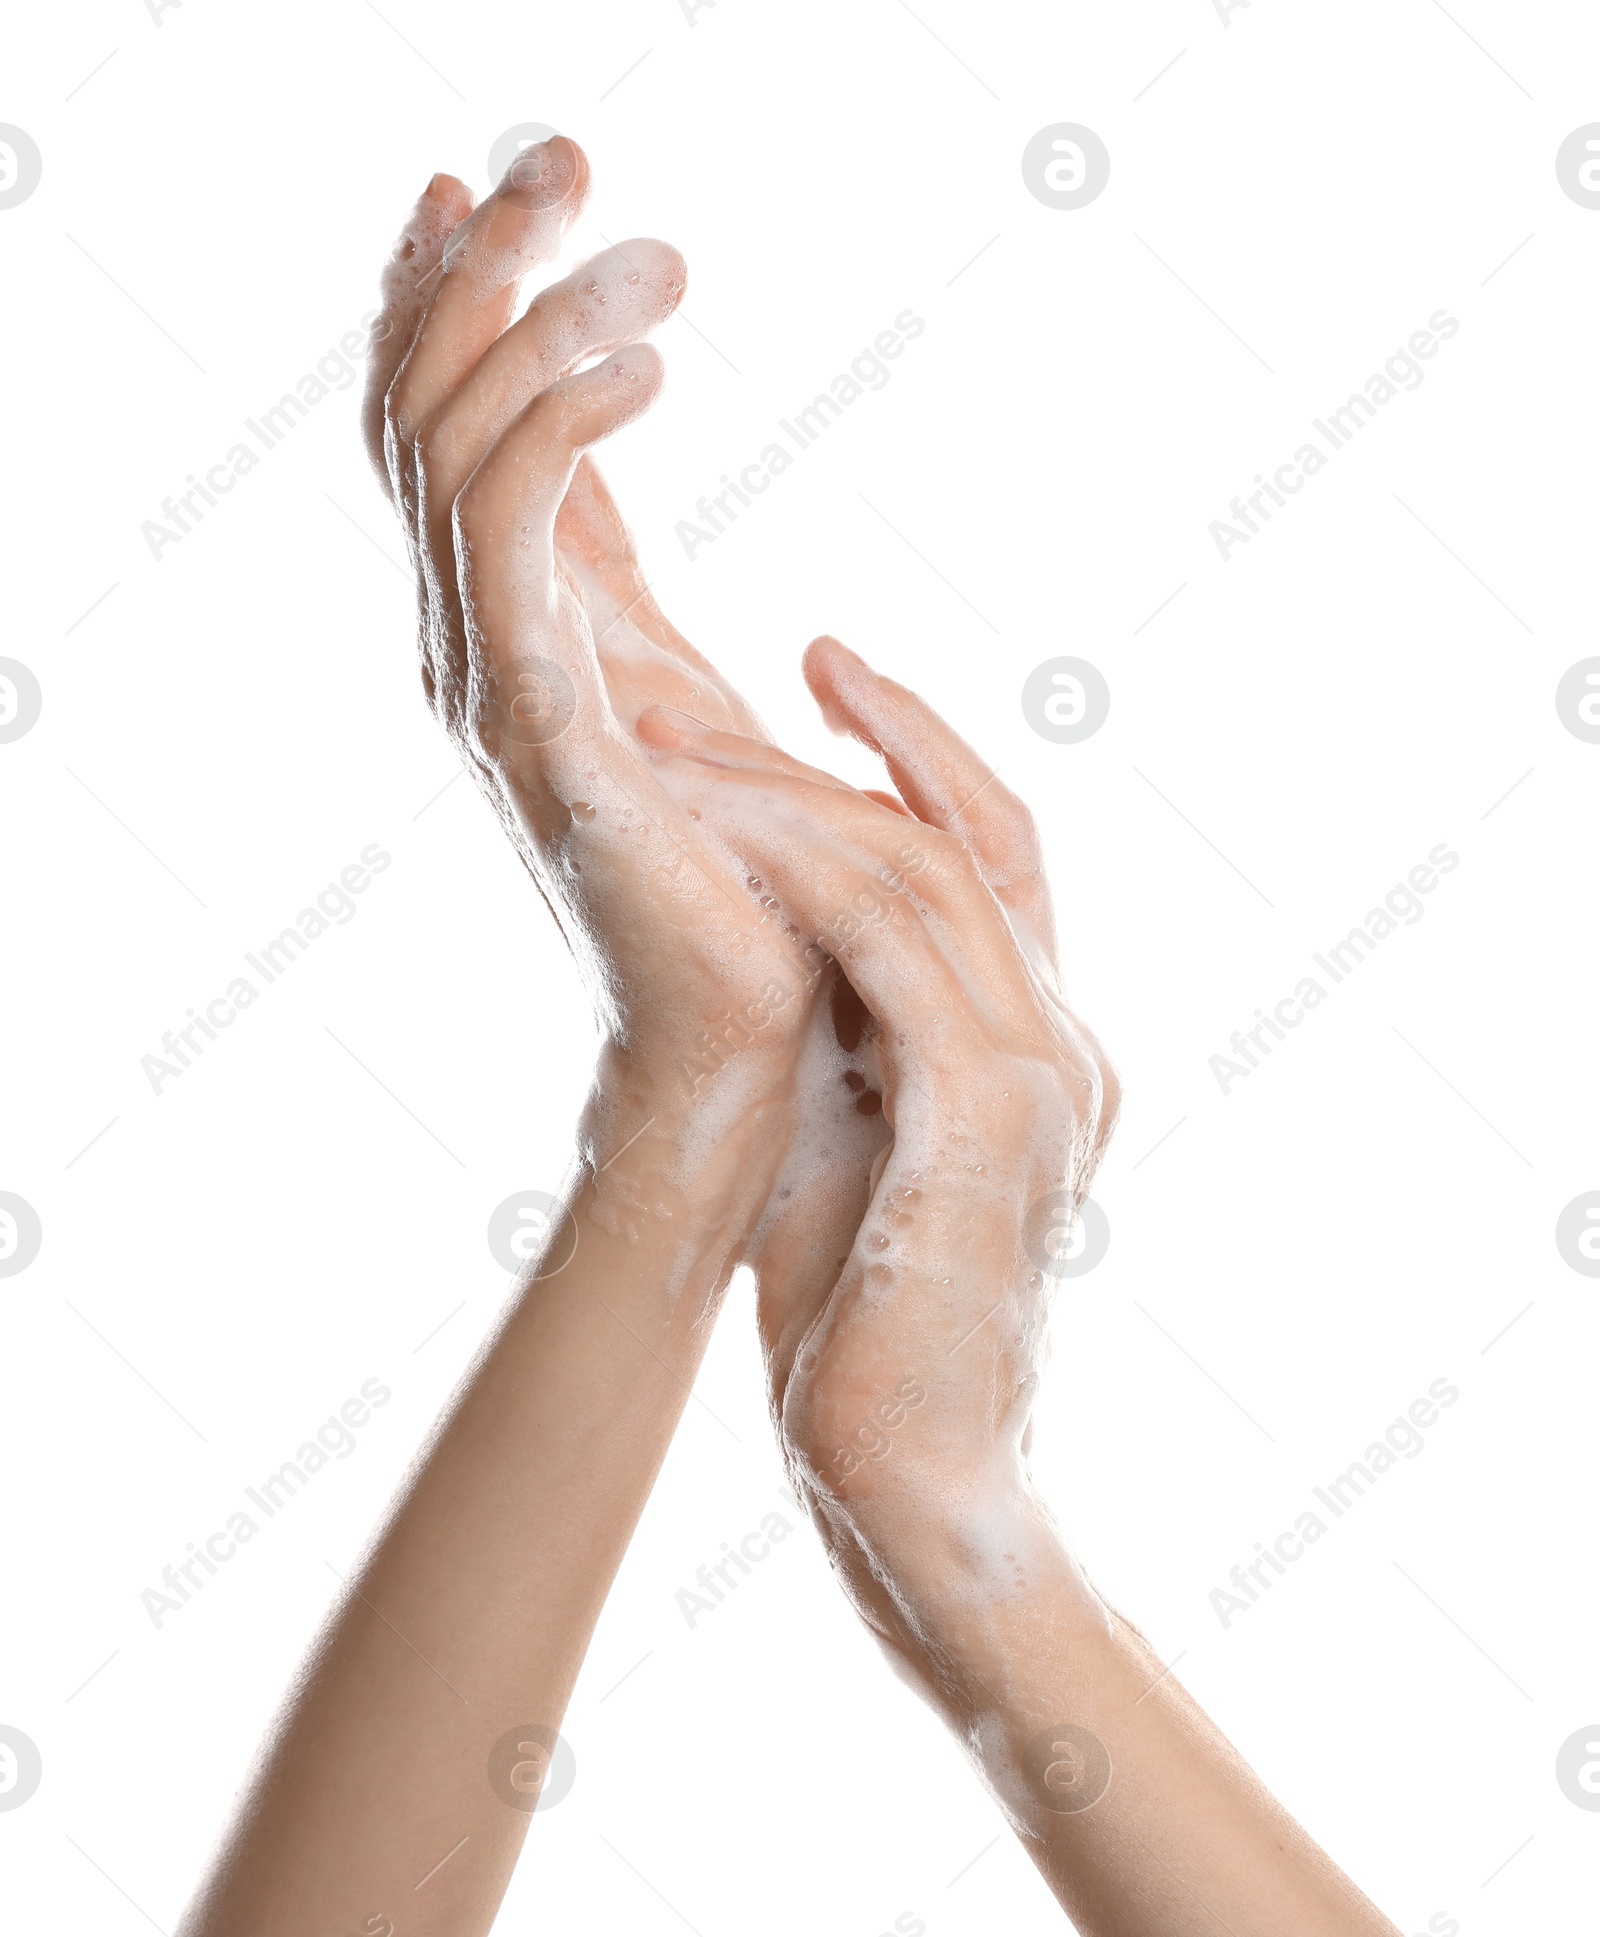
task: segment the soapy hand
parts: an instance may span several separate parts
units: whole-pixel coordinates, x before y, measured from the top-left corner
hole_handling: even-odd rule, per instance
[[[716,1046],[737,1043],[746,1098],[785,1090],[812,983],[790,942],[761,913],[731,860],[664,791],[631,729],[643,706],[666,703],[750,735],[763,732],[757,718],[661,615],[641,576],[631,540],[586,450],[645,411],[662,385],[661,358],[640,340],[674,311],[686,282],[682,258],[666,244],[637,239],[606,250],[546,289],[513,321],[523,276],[555,254],[586,193],[589,165],[574,143],[559,136],[520,155],[497,190],[476,210],[460,182],[436,176],[414,210],[387,271],[366,402],[367,445],[405,527],[418,576],[420,657],[425,694],[554,912],[593,995],[609,1044],[631,1067],[687,1099],[705,1093],[728,1062]]]
[[[783,1164],[748,1254],[760,1266],[766,1304],[803,1310],[836,1277],[866,1205],[869,1168],[887,1140],[864,1009],[828,957],[805,956],[755,899],[736,856],[685,813],[634,727],[646,706],[672,706],[702,723],[765,740],[763,725],[730,684],[669,624],[646,585],[630,535],[585,447],[643,411],[660,385],[660,362],[636,340],[673,313],[687,278],[681,257],[662,242],[632,241],[607,250],[546,290],[513,322],[522,277],[557,252],[588,188],[587,160],[560,137],[520,157],[494,195],[476,210],[460,182],[437,176],[412,213],[386,273],[364,414],[368,448],[405,526],[418,574],[420,652],[425,692],[545,895],[594,991],[609,1038],[677,1103],[705,1097],[730,1063],[741,1071],[729,1089],[736,1108],[785,1092],[790,1126],[769,1125],[772,1162]],[[608,362],[572,375],[596,354]]]
[[[1029,1413],[1039,1382],[1059,1235],[1084,1197],[1116,1117],[1120,1090],[1102,1051],[1059,993],[1051,912],[1031,816],[987,766],[927,705],[832,640],[817,640],[807,655],[806,676],[829,718],[882,754],[906,808],[867,796],[751,737],[696,728],[677,714],[649,712],[639,725],[645,739],[674,755],[673,786],[742,854],[809,943],[834,955],[869,1012],[891,1141],[873,1169],[870,1201],[841,1270],[807,1302],[764,1296],[763,1322],[785,1452],[869,1618],[884,1626],[881,1585],[914,1602],[916,1578],[985,1565],[985,1515],[1025,1497]]]

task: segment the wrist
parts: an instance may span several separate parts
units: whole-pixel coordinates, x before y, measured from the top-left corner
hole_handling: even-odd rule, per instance
[[[891,1595],[899,1613],[894,1637],[907,1669],[934,1706],[957,1728],[989,1741],[1020,1732],[1026,1738],[1055,1717],[1045,1713],[1064,1674],[1067,1683],[1096,1682],[1119,1647],[1119,1620],[1089,1580],[1039,1500],[1020,1488],[1009,1494],[965,1497],[953,1510],[905,1517],[891,1536],[866,1543],[874,1573]]]
[[[935,1648],[945,1652],[953,1645],[993,1662],[997,1633],[1023,1619],[1029,1602],[1043,1597],[1062,1618],[1090,1633],[1106,1629],[1108,1609],[1072,1553],[1044,1502],[1022,1481],[1009,1477],[989,1482],[972,1475],[946,1476],[923,1483],[914,1478],[882,1511],[853,1514],[832,1503],[830,1517],[845,1523],[917,1630]]]
[[[716,1165],[717,1146],[727,1144],[746,1154],[771,1143],[774,1122],[786,1121],[794,1100],[794,1055],[790,1045],[752,1045],[718,1063],[670,1042],[648,1040],[634,1045],[611,1040],[602,1045],[580,1128],[583,1152],[596,1171],[619,1161],[631,1138],[676,1147],[685,1184]]]
[[[596,1073],[596,1090],[624,1089],[648,1099],[652,1111],[690,1124],[710,1107],[736,1115],[768,1098],[788,1095],[793,1088],[796,1047],[791,1032],[746,1030],[725,1013],[703,1027],[642,1034],[627,1040],[609,1039],[602,1049]]]
[[[721,1284],[763,1208],[791,1126],[793,1074],[769,1056],[750,1053],[693,1088],[671,1055],[636,1051],[610,1042],[603,1048],[578,1133],[585,1221],[636,1245],[648,1238],[652,1250],[678,1250],[701,1259],[698,1274]]]

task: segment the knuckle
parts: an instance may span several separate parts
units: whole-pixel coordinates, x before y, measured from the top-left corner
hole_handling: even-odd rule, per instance
[[[918,835],[919,842],[928,852],[934,867],[947,872],[954,872],[972,860],[971,850],[959,835],[949,830],[929,827]]]
[[[416,506],[422,522],[430,529],[449,514],[459,499],[463,482],[455,441],[455,426],[443,418],[430,418],[418,433],[411,461],[411,474],[416,481]]]
[[[455,427],[452,415],[447,408],[439,408],[428,415],[416,428],[411,441],[418,465],[425,479],[430,472],[437,473],[453,447]]]
[[[393,377],[384,395],[384,412],[385,422],[394,436],[409,449],[416,429],[416,414],[413,407],[414,395],[407,361]]]
[[[997,787],[991,813],[994,837],[1013,859],[1025,859],[1037,852],[1038,842],[1037,826],[1033,814],[1024,801],[1010,789],[1001,784]]]
[[[977,852],[965,841],[957,837],[949,855],[943,863],[947,878],[963,895],[970,896],[988,892],[984,868]]]
[[[493,707],[483,681],[476,677],[464,684],[456,684],[442,715],[451,738],[469,769],[484,775],[494,769],[501,751],[501,736],[494,719]]]
[[[814,1376],[792,1376],[782,1398],[780,1427],[784,1443],[811,1485],[824,1493],[835,1492],[842,1476],[832,1461],[837,1435],[831,1428],[833,1408]]]
[[[1099,1134],[1102,1140],[1109,1138],[1118,1120],[1124,1094],[1121,1080],[1112,1064],[1101,1054],[1096,1058],[1100,1084]]]
[[[490,499],[494,483],[494,474],[491,464],[482,465],[453,498],[451,508],[452,526],[457,535],[470,546],[483,534],[488,520]]]
[[[1040,847],[1034,817],[1020,798],[998,784],[988,789],[976,806],[969,823],[970,841],[991,873],[1009,882],[1037,871],[1040,864]]]
[[[1099,1067],[1092,1062],[1087,1065],[1074,1064],[1068,1071],[1066,1085],[1075,1121],[1086,1129],[1091,1129],[1098,1124],[1103,1100],[1103,1083]]]

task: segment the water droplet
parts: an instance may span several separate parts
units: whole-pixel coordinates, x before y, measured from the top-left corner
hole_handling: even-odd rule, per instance
[[[571,804],[571,812],[574,819],[582,823],[588,823],[594,821],[596,811],[593,805],[585,801],[576,801]]]

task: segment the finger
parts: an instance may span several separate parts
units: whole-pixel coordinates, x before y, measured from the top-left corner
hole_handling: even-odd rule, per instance
[[[380,280],[381,309],[371,333],[362,410],[362,432],[368,453],[387,490],[393,491],[384,439],[384,400],[400,364],[410,347],[440,268],[444,250],[451,233],[472,209],[472,196],[466,186],[448,175],[436,174],[412,209]]]
[[[856,1064],[865,1065],[875,1086],[882,1078],[870,1043],[858,1057],[843,1051],[832,1014],[840,990],[848,988],[837,968],[828,970],[807,1018],[797,1051],[794,1081],[808,1127],[791,1145],[775,1177],[762,1220],[744,1255],[757,1276],[757,1312],[774,1415],[781,1418],[781,1402],[797,1353],[843,1271],[870,1200],[872,1165],[893,1135],[882,1114],[880,1092]]]
[[[1038,994],[1006,921],[966,846],[953,835],[927,828],[911,841],[904,818],[786,755],[732,735],[702,733],[678,716],[651,716],[652,744],[676,733],[679,753],[716,772],[716,785],[699,791],[696,801],[819,947],[838,960],[864,1001],[887,1029],[939,1039],[975,1020],[1018,1046],[1042,1041]]]
[[[515,160],[496,189],[448,240],[426,312],[390,389],[387,408],[390,429],[403,445],[410,445],[424,419],[463,380],[511,321],[521,280],[534,265],[553,258],[586,193],[590,171],[582,150],[562,135],[528,149]]]
[[[582,457],[557,516],[556,541],[564,557],[578,567],[603,596],[595,603],[601,615],[596,637],[604,639],[612,627],[624,621],[648,641],[711,678],[716,678],[715,670],[663,615],[646,581],[638,559],[634,538],[591,456]]]
[[[856,791],[846,782],[825,771],[807,766],[770,741],[759,741],[713,727],[680,707],[653,705],[638,717],[637,738],[659,751],[696,753],[703,760],[718,760],[749,774],[773,774],[850,794]],[[848,1055],[858,1048],[867,1012],[859,994],[844,977],[833,974],[827,1041]],[[908,850],[903,844],[894,866],[879,867],[879,877],[896,881],[900,867],[921,868],[924,858],[922,849]],[[899,802],[869,791],[861,798],[880,802],[896,816],[903,834],[906,821],[916,821]],[[861,1081],[857,1075],[853,1085],[858,1095],[857,1109],[868,1115],[881,1101],[878,1092],[872,1091],[870,1104],[860,1099]],[[702,832],[726,840],[724,829],[701,818]],[[730,858],[748,866],[745,856],[735,848]],[[775,908],[777,904],[769,899],[764,905]],[[755,878],[748,885],[761,886]]]
[[[669,752],[683,751],[737,768],[783,775],[854,793],[847,782],[798,760],[771,741],[756,739],[702,718],[687,707],[658,703],[640,714],[636,728],[639,737],[652,747]]]
[[[602,661],[620,717],[632,721],[651,702],[668,702],[706,721],[765,741],[770,737],[765,726],[745,700],[675,627],[661,610],[643,575],[632,536],[591,455],[583,456],[557,515],[556,542],[562,557],[583,579]],[[639,652],[639,640],[650,652]]]
[[[996,772],[917,694],[880,675],[837,640],[824,636],[812,642],[803,661],[805,676],[830,725],[855,737],[882,757],[901,796],[915,815],[930,824],[958,832],[976,854],[986,881],[1052,965],[1056,959],[1055,931],[1048,884],[1033,818],[1025,805],[997,776]]]
[[[463,590],[473,597],[479,630],[491,637],[510,636],[540,607],[552,612],[558,592],[554,567],[554,522],[583,450],[643,414],[659,393],[664,373],[660,355],[649,345],[635,344],[616,352],[603,363],[559,381],[538,395],[478,465],[455,501],[455,517]]]
[[[653,747],[669,751],[697,751],[702,758],[719,757],[734,766],[791,776],[861,796],[886,808],[903,820],[918,820],[900,800],[878,789],[856,789],[834,774],[801,761],[770,740],[757,740],[696,715],[691,707],[657,703],[639,716],[636,729],[640,738]]]
[[[561,380],[534,400],[479,465],[455,502],[453,551],[471,636],[476,645],[470,726],[492,760],[504,757],[523,775],[569,775],[583,766],[587,749],[617,734],[585,615],[574,593],[555,568],[554,520],[583,449],[640,415],[659,392],[663,371],[660,356],[648,345],[631,345],[594,367]]]
[[[450,524],[457,495],[489,450],[538,395],[585,360],[644,337],[673,311],[687,274],[678,252],[665,244],[641,241],[607,251],[540,293],[521,319],[497,338],[417,430],[410,461],[414,485],[405,495],[426,539],[421,551],[429,562],[437,605],[449,614],[458,609]],[[448,689],[451,671],[459,674],[460,634],[447,626],[436,631],[432,652]]]
[[[1013,919],[1020,940],[1054,971],[1058,958],[1050,892],[1033,817],[1025,805],[923,699],[880,675],[833,638],[814,640],[804,660],[806,676],[830,720],[882,754],[902,795],[920,819],[960,833],[976,855],[985,881]],[[1052,989],[1057,1023],[1074,1043],[1081,1063],[1096,1070],[1101,1088],[1097,1141],[1102,1148],[1114,1128],[1122,1098],[1120,1080],[1094,1033],[1061,1003],[1058,992]]]
[[[647,336],[676,309],[687,277],[682,255],[665,243],[636,241],[609,249],[539,293],[524,315],[494,341],[456,387],[429,415],[416,434],[419,475],[426,517],[447,520],[456,494],[497,439],[542,391],[591,357],[603,355]]]

